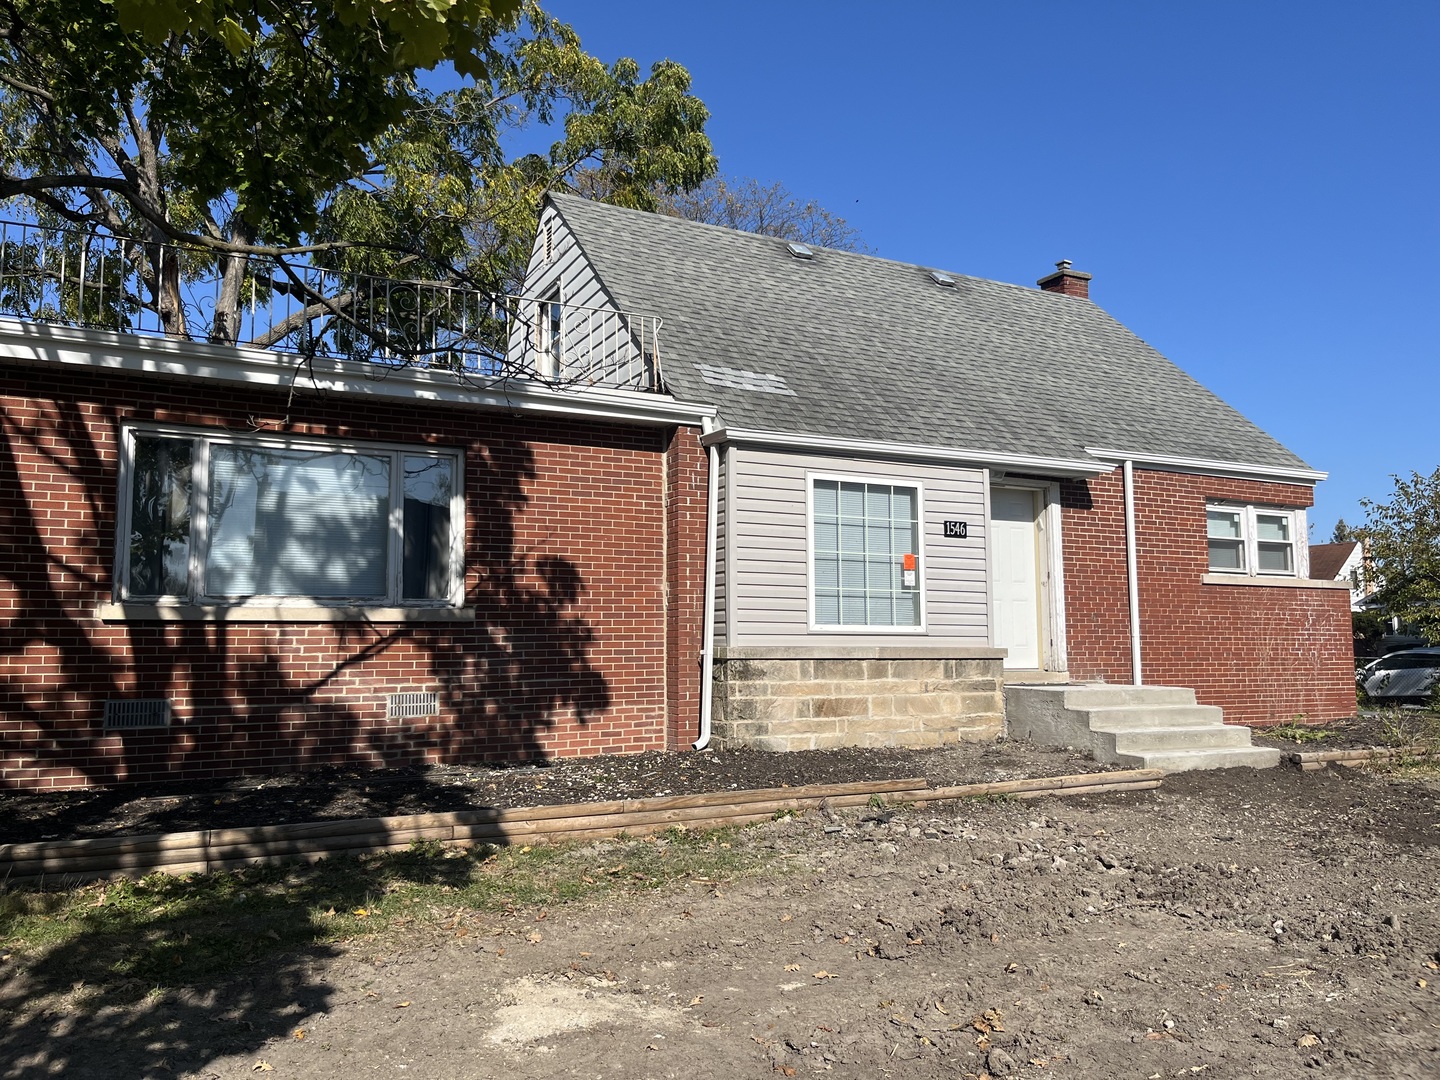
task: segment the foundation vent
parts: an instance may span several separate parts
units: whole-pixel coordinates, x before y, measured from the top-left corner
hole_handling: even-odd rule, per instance
[[[438,692],[402,692],[387,695],[387,718],[409,718],[439,715]]]
[[[172,714],[170,701],[166,699],[113,699],[105,701],[103,725],[105,731],[168,728],[171,724]]]

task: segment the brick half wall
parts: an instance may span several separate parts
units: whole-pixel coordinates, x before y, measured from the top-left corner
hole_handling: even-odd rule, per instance
[[[1229,722],[1264,725],[1297,719],[1321,722],[1355,715],[1354,659],[1348,591],[1338,588],[1243,583],[1207,584],[1206,501],[1223,500],[1295,508],[1310,507],[1314,494],[1309,487],[1135,469],[1134,480],[1143,676],[1147,684],[1192,687],[1201,703],[1222,706]],[[1072,678],[1120,683],[1132,682],[1122,474],[1119,470],[1098,478],[1063,482],[1062,502],[1068,666]]]

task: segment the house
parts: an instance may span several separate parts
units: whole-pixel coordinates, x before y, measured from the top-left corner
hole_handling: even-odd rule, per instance
[[[0,526],[0,784],[60,787],[336,766],[370,767],[725,745],[925,745],[997,738],[1006,727],[1006,693],[1082,682],[1179,686],[1245,724],[1352,713],[1350,624],[1343,584],[1310,580],[1305,517],[1319,474],[1189,378],[1088,300],[1089,277],[1064,264],[1030,289],[553,196],[544,209],[523,297],[495,301],[431,284],[314,273],[331,305],[299,305],[277,270],[256,259],[238,343],[217,345],[148,321],[147,282],[126,242],[8,225],[0,239]],[[193,328],[214,302],[200,273],[184,283]]]
[[[1004,686],[1082,681],[1184,687],[1232,720],[1253,724],[1353,714],[1352,645],[1344,586],[1309,576],[1306,511],[1323,476],[1196,382],[1088,299],[1090,276],[1062,262],[1033,289],[553,196],[545,208],[525,293],[552,301],[652,312],[662,320],[659,377],[677,399],[716,407],[703,432],[714,487],[711,648],[702,717],[725,742],[777,747],[944,742],[997,737],[1004,728]]]
[[[369,338],[347,333],[343,319],[296,304],[277,268],[253,259],[240,345],[218,345],[167,334],[135,300],[149,295],[131,247],[116,239],[10,224],[0,234],[0,785],[60,787],[207,777],[323,766],[374,767],[651,750],[692,744],[698,704],[705,500],[700,429],[715,409],[662,392],[653,375],[654,318],[581,310],[596,341],[584,386],[558,386],[542,334],[549,314],[523,300],[492,303],[467,291],[339,274],[311,282],[324,296],[364,299]],[[199,274],[184,285],[190,326],[203,325],[218,284]]]
[[[1331,580],[1345,582],[1350,592],[1351,611],[1364,610],[1366,601],[1376,590],[1367,569],[1364,547],[1360,540],[1310,545],[1310,556],[1311,576],[1318,580]]]

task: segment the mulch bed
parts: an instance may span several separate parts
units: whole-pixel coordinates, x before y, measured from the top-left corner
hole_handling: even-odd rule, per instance
[[[520,766],[450,765],[370,771],[336,768],[265,776],[60,792],[0,792],[0,844],[453,811],[487,807],[505,808],[814,784],[925,777],[934,787],[1110,770],[1082,753],[1012,741],[937,750],[867,749],[856,748],[778,753],[749,750],[641,754],[568,759]]]

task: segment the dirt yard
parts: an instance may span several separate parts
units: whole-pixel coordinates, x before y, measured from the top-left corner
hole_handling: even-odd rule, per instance
[[[224,985],[165,991],[129,1005],[30,1003],[26,972],[0,964],[0,1008],[11,1014],[3,1076],[130,1077],[471,1078],[858,1077],[1440,1077],[1440,784],[1349,770],[1307,774],[1285,769],[1173,776],[1157,791],[1121,796],[982,802],[904,811],[849,810],[756,826],[733,841],[763,856],[766,868],[722,883],[692,883],[686,890],[485,915],[460,910],[406,932],[322,948],[237,972]],[[611,841],[574,852],[603,870],[623,867],[633,841]]]

